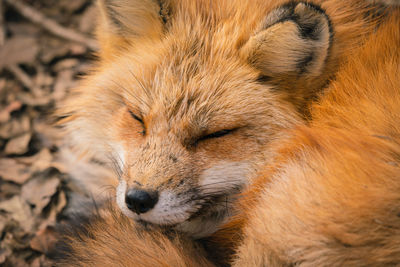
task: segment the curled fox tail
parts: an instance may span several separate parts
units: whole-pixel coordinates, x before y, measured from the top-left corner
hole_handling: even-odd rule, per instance
[[[71,267],[84,266],[89,267],[108,266],[112,267],[149,266],[193,267],[214,266],[211,262],[206,259],[204,250],[201,246],[188,238],[172,231],[166,232],[161,229],[152,228],[147,230],[145,226],[140,226],[125,216],[116,208],[110,204],[100,208],[94,208],[91,215],[76,216],[69,225],[63,225],[55,250],[51,252],[51,256],[59,267]]]

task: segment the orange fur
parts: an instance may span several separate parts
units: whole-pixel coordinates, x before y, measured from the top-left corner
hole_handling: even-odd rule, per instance
[[[161,229],[147,229],[143,227],[137,227],[133,221],[129,219],[114,208],[109,205],[102,209],[91,215],[87,221],[83,224],[79,221],[80,226],[69,231],[64,229],[64,235],[60,237],[61,243],[58,244],[58,254],[54,256],[56,260],[56,266],[63,267],[76,267],[80,266],[91,267],[108,266],[112,267],[161,266],[187,267],[196,266],[214,266],[205,257],[201,247],[193,242],[188,238],[173,232],[167,234],[163,233]]]
[[[126,215],[155,224],[170,225],[197,238],[209,235],[226,221],[237,194],[274,155],[271,143],[285,135],[285,130],[290,129],[307,117],[307,106],[325,87],[336,72],[339,64],[361,43],[364,36],[374,30],[379,20],[375,15],[381,8],[359,0],[344,1],[336,0],[304,2],[300,1],[244,1],[240,0],[211,2],[207,0],[159,1],[147,1],[105,0],[99,2],[101,17],[97,33],[101,48],[96,66],[61,108],[69,141],[81,150],[106,163],[111,157],[120,170],[113,185],[118,184],[117,203]],[[158,193],[161,207],[155,206],[153,213],[137,215],[126,207],[125,196],[128,189],[137,188]],[[214,135],[226,131],[230,133],[215,139]],[[172,210],[172,205],[181,208]]]
[[[72,143],[104,160],[108,156],[123,158],[119,184],[119,206],[128,216],[157,225],[171,226],[196,238],[210,235],[230,216],[237,193],[254,178],[257,171],[264,169],[264,174],[254,182],[239,211],[239,223],[234,222],[224,230],[225,235],[213,237],[221,247],[226,243],[228,254],[230,248],[240,242],[234,262],[237,266],[302,264],[306,265],[365,264],[390,263],[396,259],[396,213],[390,217],[388,203],[395,203],[398,155],[396,115],[390,116],[387,110],[396,111],[398,91],[398,59],[396,17],[392,19],[349,63],[340,70],[327,95],[307,113],[307,107],[335,76],[338,69],[376,27],[378,19],[370,15],[377,9],[363,1],[311,1],[320,5],[325,12],[314,6],[297,1],[289,5],[290,11],[278,9],[287,1],[205,1],[160,1],[161,7],[155,1],[145,0],[141,8],[135,8],[136,1],[108,0],[100,3],[103,11],[98,33],[102,49],[95,69],[61,109]],[[195,264],[191,259],[208,264],[197,244],[179,235],[171,241],[165,233],[142,231],[141,225],[105,209],[105,214],[87,227],[88,236],[70,237],[71,257],[77,266],[122,265],[185,265]],[[171,215],[163,210],[152,217],[138,217],[124,206],[125,188],[138,185],[146,189],[189,197],[168,212],[185,208],[190,203],[188,211]],[[318,31],[301,33],[299,25],[302,19],[312,23]],[[267,24],[285,12],[294,13],[285,19],[272,25]],[[233,130],[230,134],[215,138],[205,138],[222,130]],[[299,127],[309,115],[313,118],[309,126]],[[237,238],[236,234],[225,243],[227,233],[241,233],[245,233]],[[199,195],[189,195],[196,191],[206,191],[198,203]],[[376,71],[374,63],[389,71]],[[113,8],[107,11],[105,3],[112,4]],[[277,140],[287,139],[283,144],[276,145]],[[298,60],[313,64],[295,64]],[[372,235],[363,234],[368,230],[374,231]],[[209,178],[207,186],[200,184]]]
[[[335,80],[328,89],[328,93],[318,102],[312,106],[312,120],[309,126],[298,127],[290,138],[281,146],[279,154],[271,168],[266,169],[253,185],[253,189],[242,203],[241,213],[245,222],[241,244],[234,258],[234,266],[286,266],[290,265],[313,266],[379,266],[394,265],[400,263],[400,218],[399,214],[400,186],[400,79],[400,51],[398,47],[400,40],[400,13],[398,9],[383,27],[369,38],[364,47],[350,58],[349,62],[340,69]]]

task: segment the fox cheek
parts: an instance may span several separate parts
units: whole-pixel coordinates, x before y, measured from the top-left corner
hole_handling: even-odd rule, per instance
[[[252,173],[252,168],[249,162],[244,161],[242,162],[224,162],[207,169],[200,175],[199,182],[199,187],[201,192],[207,194],[225,193],[234,191],[238,190],[247,183],[249,174]]]

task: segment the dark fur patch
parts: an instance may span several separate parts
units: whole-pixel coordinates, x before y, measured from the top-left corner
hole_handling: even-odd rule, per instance
[[[268,82],[271,81],[272,77],[267,75],[262,75],[262,74],[258,76],[256,80],[258,82],[263,84]]]
[[[296,22],[299,26],[302,37],[305,38],[311,39],[316,41],[320,39],[321,33],[317,30],[320,28],[316,27],[315,23],[307,23],[307,21],[303,21],[299,18]],[[302,3],[304,4],[309,8],[310,8],[324,16],[327,21],[330,35],[332,35],[332,27],[331,22],[329,17],[326,13],[321,7],[314,4],[308,3]]]
[[[313,62],[314,58],[314,53],[312,52],[307,56],[298,61],[297,66],[298,71],[299,69],[299,73],[300,75],[304,73],[305,73],[310,63]]]
[[[319,13],[325,17],[328,23],[330,35],[332,35],[332,31],[333,33],[331,22],[328,15],[326,13],[321,7],[314,4],[309,3],[305,2],[289,2],[289,3],[282,5],[280,8],[284,10],[283,16],[276,21],[276,22],[271,25],[267,25],[266,29],[276,24],[281,23],[288,21],[292,21],[296,23],[299,29],[301,36],[305,39],[319,40],[320,36],[320,32],[318,30],[318,26],[317,28],[315,20],[307,21],[302,17],[295,13],[295,9],[299,4],[303,4],[307,7]]]
[[[178,160],[178,158],[172,154],[170,154],[169,157],[172,161],[174,163],[176,163]]]
[[[170,14],[170,10],[163,1],[159,0],[157,0],[157,2],[160,8],[159,13],[159,15],[164,25],[169,21]]]

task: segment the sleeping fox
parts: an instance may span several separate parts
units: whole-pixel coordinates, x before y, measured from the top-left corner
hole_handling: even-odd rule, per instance
[[[270,141],[271,149],[275,150],[274,156],[262,168],[258,176],[250,181],[247,191],[235,206],[238,210],[234,219],[212,237],[221,247],[234,245],[235,253],[230,263],[235,266],[394,266],[400,262],[400,63],[400,9],[397,9],[365,42],[362,47],[353,51],[347,62],[340,67],[335,78],[328,87],[326,94],[312,104],[308,124],[299,122],[295,127],[291,126],[282,139]],[[80,231],[68,236],[66,260],[59,262],[61,266],[212,266],[199,244],[172,230],[148,229],[146,224],[137,224],[112,208],[105,208]]]
[[[374,30],[379,19],[380,7],[361,0],[342,1],[336,0],[306,2],[302,1],[222,0],[217,2],[205,0],[130,0],[99,0],[100,19],[97,33],[101,48],[98,61],[91,74],[86,77],[61,109],[68,140],[83,152],[105,161],[109,159],[116,164],[116,202],[125,215],[140,223],[167,226],[196,238],[209,236],[232,215],[235,199],[252,180],[257,172],[273,158],[275,152],[271,144],[286,136],[288,131],[309,117],[308,107],[334,76],[338,67],[362,41],[364,36]]]

